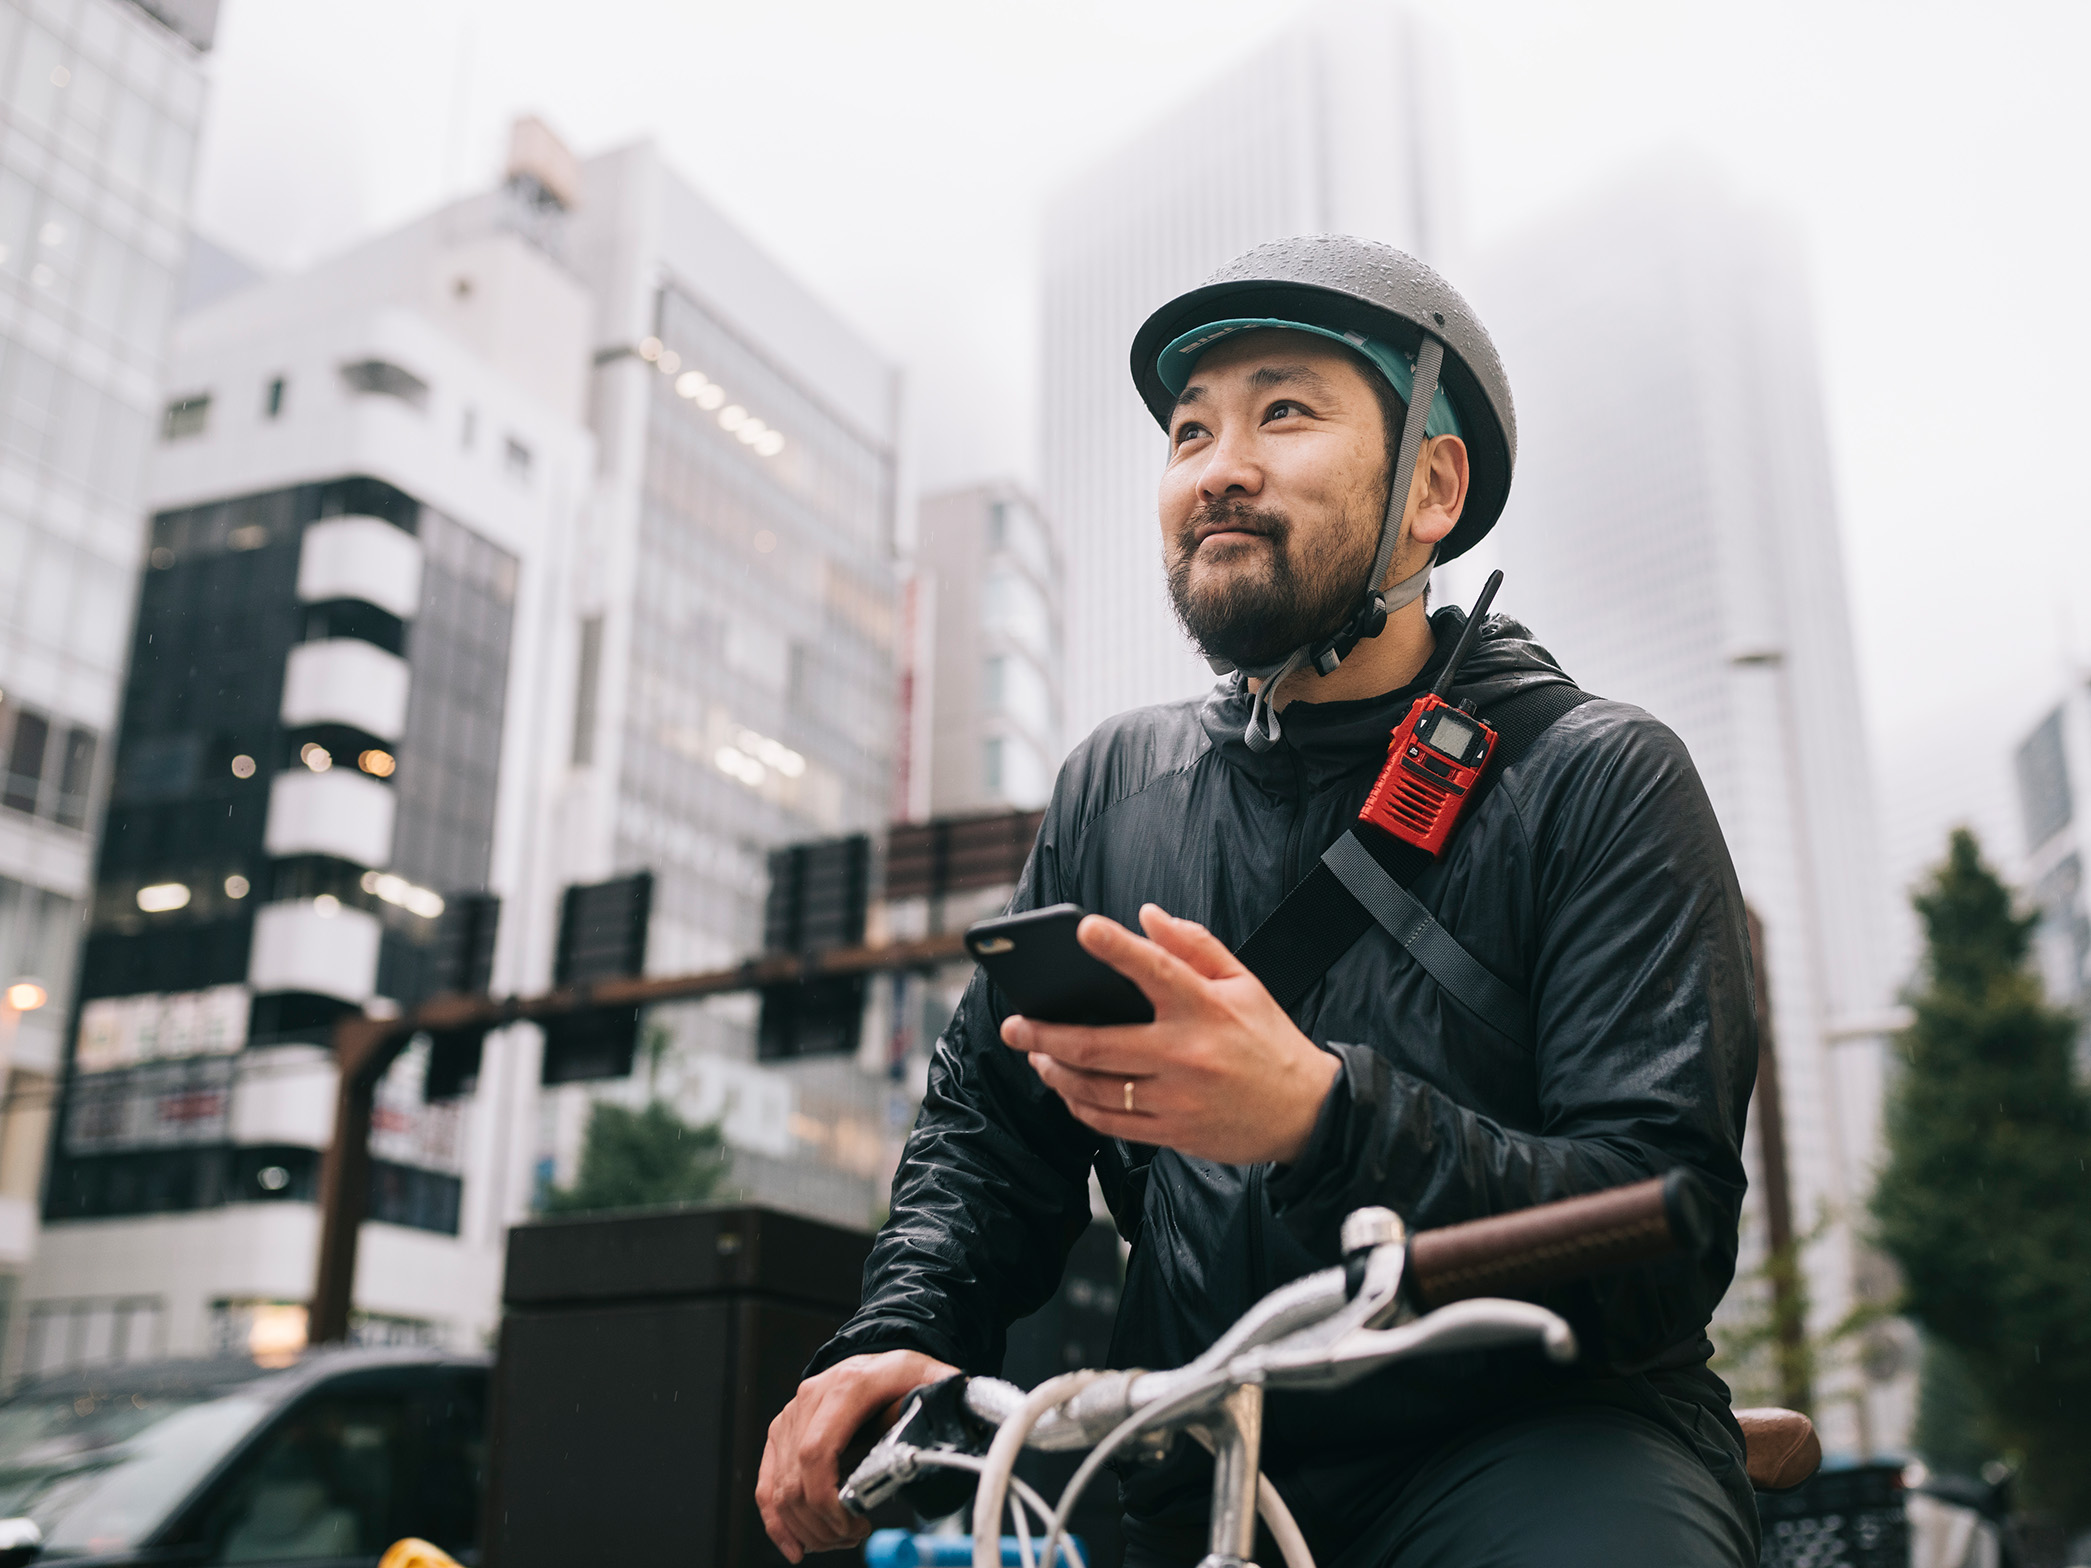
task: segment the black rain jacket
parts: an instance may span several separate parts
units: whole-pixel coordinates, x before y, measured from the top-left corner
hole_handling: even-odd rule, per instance
[[[1720,1243],[1701,1262],[1651,1266],[1542,1296],[1578,1329],[1582,1362],[1560,1372],[1527,1351],[1464,1353],[1391,1369],[1337,1394],[1274,1394],[1266,1410],[1265,1465],[1321,1549],[1339,1545],[1449,1435],[1551,1399],[1598,1399],[1637,1407],[1691,1442],[1716,1471],[1740,1464],[1741,1446],[1703,1331],[1732,1274],[1745,1179],[1740,1147],[1758,1050],[1743,902],[1721,833],[1686,748],[1664,725],[1633,706],[1595,699],[1561,717],[1496,782],[1412,891],[1469,952],[1528,998],[1536,1044],[1514,1045],[1462,1008],[1380,929],[1372,926],[1292,1011],[1298,1026],[1343,1064],[1306,1148],[1291,1167],[1229,1167],[1161,1150],[1142,1174],[1121,1145],[1082,1127],[997,1033],[1007,1005],[977,972],[931,1060],[926,1097],[895,1177],[891,1212],[867,1264],[862,1305],[808,1371],[860,1352],[911,1347],[980,1374],[999,1370],[1007,1325],[1047,1300],[1088,1217],[1091,1168],[1131,1249],[1110,1359],[1116,1366],[1172,1367],[1192,1359],[1265,1292],[1338,1259],[1338,1226],[1352,1208],[1385,1204],[1421,1230],[1692,1168],[1724,1217]],[[1102,725],[1065,763],[1012,908],[1072,902],[1130,925],[1150,899],[1237,947],[1354,820],[1385,759],[1389,735],[1456,641],[1464,616],[1449,608],[1431,618],[1438,651],[1410,688],[1367,700],[1286,707],[1280,744],[1260,755],[1242,740],[1251,701],[1238,680],[1203,699],[1130,712]],[[1492,616],[1453,689],[1481,706],[1566,675],[1517,622]],[[1179,1442],[1170,1462],[1129,1472],[1123,1494],[1135,1524],[1202,1512],[1210,1470],[1202,1450]]]

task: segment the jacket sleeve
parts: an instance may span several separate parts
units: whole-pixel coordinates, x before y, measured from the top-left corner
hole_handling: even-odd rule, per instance
[[[807,1376],[851,1355],[899,1348],[919,1350],[976,1374],[1000,1372],[1008,1324],[1042,1306],[1059,1282],[1068,1252],[1090,1221],[1089,1174],[1098,1141],[999,1037],[1002,1012],[984,975],[976,971],[932,1056],[924,1101],[898,1165],[888,1217],[866,1262],[862,1306],[808,1365]],[[1011,909],[1043,907],[1062,900],[1054,838],[1055,812],[1050,809]]]
[[[1701,1177],[1725,1222],[1710,1257],[1643,1267],[1545,1296],[1607,1361],[1634,1365],[1698,1337],[1732,1276],[1744,1178],[1740,1146],[1758,1048],[1742,895],[1710,804],[1681,741],[1640,711],[1609,704],[1597,732],[1547,738],[1575,752],[1545,788],[1523,793],[1509,776],[1501,786],[1528,839],[1536,950],[1530,970],[1538,1117],[1535,1129],[1514,1129],[1462,1106],[1364,1044],[1332,1044],[1343,1068],[1299,1160],[1275,1173],[1269,1190],[1278,1218],[1316,1254],[1333,1257],[1341,1216],[1360,1205],[1386,1204],[1418,1230],[1517,1209],[1689,1167]]]

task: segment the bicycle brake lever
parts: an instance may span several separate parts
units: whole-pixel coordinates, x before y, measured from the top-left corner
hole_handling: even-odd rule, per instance
[[[861,1461],[837,1495],[845,1509],[865,1518],[900,1494],[925,1517],[940,1517],[958,1511],[973,1493],[974,1479],[968,1472],[924,1462],[924,1456],[943,1452],[982,1456],[993,1438],[993,1429],[967,1407],[968,1376],[959,1374],[917,1388],[906,1397],[901,1416]]]

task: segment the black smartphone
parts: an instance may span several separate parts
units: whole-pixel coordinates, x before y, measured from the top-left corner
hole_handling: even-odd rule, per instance
[[[1154,1015],[1150,1002],[1133,982],[1083,949],[1076,938],[1077,926],[1088,912],[1073,904],[1065,903],[975,923],[966,932],[965,945],[1000,989],[1016,1013],[1046,1022],[1089,1025],[1152,1022]]]

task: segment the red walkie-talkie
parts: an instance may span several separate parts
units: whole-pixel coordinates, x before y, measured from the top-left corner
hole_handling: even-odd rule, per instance
[[[1499,569],[1490,575],[1452,653],[1433,688],[1417,700],[1392,735],[1387,763],[1362,808],[1359,819],[1435,856],[1443,849],[1497,742],[1497,732],[1475,715],[1470,700],[1453,705],[1444,698],[1472,645],[1504,574]]]

